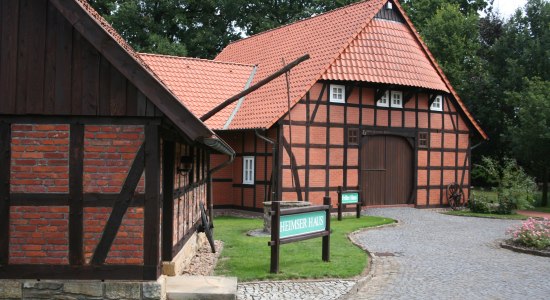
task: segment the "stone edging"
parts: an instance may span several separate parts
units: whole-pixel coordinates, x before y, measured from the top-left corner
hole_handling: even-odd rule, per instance
[[[505,242],[501,242],[500,244],[501,248],[507,249],[516,252],[546,257],[550,257],[550,252],[533,249],[525,248],[512,245]]]
[[[361,246],[361,244],[355,239],[355,235],[366,231],[388,227],[394,227],[402,224],[397,220],[393,223],[380,225],[375,227],[363,228],[348,234],[348,237],[352,243],[364,251],[365,251],[369,258],[369,263],[365,269],[360,276],[360,278],[356,280],[356,284],[352,287],[348,293],[344,294],[337,299],[339,300],[348,299],[348,298],[357,294],[359,290],[363,288],[373,277],[373,265],[377,263],[378,258],[374,255],[367,249]]]

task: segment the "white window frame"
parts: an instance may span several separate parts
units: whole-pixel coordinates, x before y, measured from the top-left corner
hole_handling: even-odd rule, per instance
[[[384,95],[377,101],[376,105],[380,107],[389,107],[389,96],[390,92],[388,91],[386,91]]]
[[[443,111],[443,96],[441,95],[437,95],[432,103],[430,107],[430,110],[437,111]]]
[[[330,102],[335,103],[345,103],[345,93],[346,93],[344,85],[340,85],[332,84],[330,86]],[[337,90],[340,89],[340,91]],[[336,89],[336,94],[335,92]]]
[[[254,185],[255,181],[255,169],[255,160],[254,156],[243,156],[243,176],[242,183],[245,184]]]
[[[390,99],[391,103],[390,102],[391,107],[399,108],[403,108],[403,93],[400,91],[391,91],[391,95]],[[397,104],[393,102],[397,99],[399,103]],[[394,97],[398,95],[400,96],[395,98]]]

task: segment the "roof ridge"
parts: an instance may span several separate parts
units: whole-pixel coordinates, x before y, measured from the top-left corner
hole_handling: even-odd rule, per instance
[[[187,60],[191,60],[209,62],[219,64],[235,65],[242,66],[253,67],[256,65],[231,62],[218,60],[214,60],[201,58],[193,57],[189,57],[170,55],[162,54],[150,53],[146,53],[138,52],[137,54],[140,56],[154,56],[161,57],[178,59]]]
[[[334,13],[341,10],[346,9],[353,6],[362,4],[366,2],[370,2],[374,0],[362,0],[340,7],[321,13],[317,15],[298,20],[290,23],[281,25],[277,27],[251,35],[247,37],[239,39],[235,41],[230,42],[226,47],[239,43],[246,40],[259,36],[287,27],[291,26],[314,19]]]

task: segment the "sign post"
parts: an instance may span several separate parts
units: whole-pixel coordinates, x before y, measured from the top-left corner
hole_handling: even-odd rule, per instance
[[[267,243],[271,248],[271,256],[270,273],[279,273],[279,267],[280,245],[284,244],[313,238],[322,237],[322,257],[323,261],[329,261],[330,253],[330,197],[324,197],[324,205],[285,209],[281,209],[279,200],[272,202],[271,219],[271,241]]]
[[[342,186],[338,186],[338,220],[341,221],[342,219],[342,213],[345,206],[350,205],[356,205],[356,217],[360,219],[361,207],[360,192],[358,189],[354,190],[343,190]]]

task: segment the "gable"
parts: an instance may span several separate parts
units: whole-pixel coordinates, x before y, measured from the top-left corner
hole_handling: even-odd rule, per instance
[[[442,79],[410,29],[405,23],[384,19],[374,18],[357,36],[332,64],[322,76],[323,80],[337,80],[360,81],[385,84],[391,84],[424,88],[448,92],[449,91]],[[381,11],[387,11],[383,7]]]

